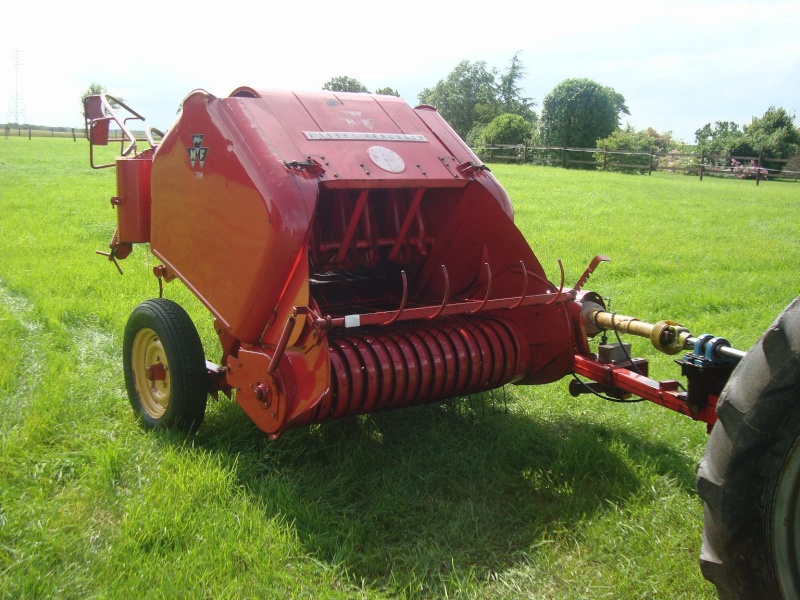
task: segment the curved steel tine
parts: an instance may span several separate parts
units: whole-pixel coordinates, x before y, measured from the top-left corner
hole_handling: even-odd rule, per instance
[[[403,269],[401,272],[401,276],[403,287],[403,291],[400,306],[397,311],[395,315],[381,325],[390,325],[396,321],[400,316],[404,310],[406,305],[408,293],[408,286],[406,273]]]
[[[438,317],[441,314],[445,307],[449,298],[449,278],[446,267],[443,263],[441,267],[444,278],[445,288],[443,300],[438,310],[434,314],[427,317],[428,320]]]
[[[509,307],[509,309],[514,309],[520,306],[527,294],[528,284],[528,276],[526,267],[523,261],[521,259],[519,263],[522,270],[523,276],[523,289],[522,294],[519,299],[516,303]]]
[[[563,290],[565,277],[563,265],[561,259],[558,259],[558,264],[560,269],[561,277],[561,281],[559,289],[554,298],[545,303],[545,306],[552,304],[556,302],[560,296]]]
[[[493,280],[490,266],[488,262],[484,263],[487,273],[487,283],[486,294],[484,299],[480,305],[475,309],[468,314],[474,314],[480,311],[484,308],[488,301],[491,293],[492,285]]]

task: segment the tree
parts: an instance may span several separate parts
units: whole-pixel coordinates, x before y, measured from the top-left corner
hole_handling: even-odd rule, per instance
[[[537,119],[536,113],[532,110],[536,103],[531,98],[523,97],[521,87],[519,83],[522,78],[525,74],[525,70],[519,57],[520,52],[516,52],[511,60],[511,63],[506,72],[499,76],[498,91],[499,102],[503,113],[519,115],[534,125]]]
[[[521,116],[517,114],[504,113],[496,117],[487,125],[482,130],[480,134],[480,138],[484,145],[500,144],[501,145],[515,145],[524,143],[532,136],[532,125]]]
[[[94,82],[82,93],[80,101],[81,109],[80,115],[84,116],[84,105],[86,98],[93,95],[106,94],[108,93],[106,87],[101,84],[95,83]],[[115,108],[119,106],[117,102],[111,101],[111,105]],[[125,103],[125,99],[119,96],[115,97],[120,101]]]
[[[793,117],[784,109],[771,106],[761,118],[754,117],[749,125],[744,125],[744,138],[757,154],[779,159],[788,159],[795,155],[800,147],[800,132],[795,126]],[[780,169],[783,163],[764,161],[764,167],[771,169]]]
[[[481,61],[471,63],[465,60],[460,62],[446,78],[440,81],[432,88],[423,88],[418,97],[420,103],[434,105],[461,137],[465,137],[475,123],[488,123],[495,115],[497,100],[497,93],[495,83],[495,72],[488,69],[485,62]]]
[[[714,124],[708,123],[695,132],[695,140],[698,146],[707,153],[714,154],[719,154],[727,156],[732,155],[737,155],[741,156],[750,153],[744,138],[744,133],[736,123],[731,121],[716,121]]]
[[[793,119],[785,109],[771,106],[762,117],[753,117],[751,123],[741,128],[734,122],[726,121],[716,121],[713,126],[709,123],[696,131],[695,135],[697,144],[708,153],[721,155],[727,158],[734,156],[742,157],[763,155],[770,158],[787,159],[796,154],[800,148],[800,136]],[[764,165],[771,169],[780,169],[783,163],[777,162],[765,161]]]
[[[535,104],[531,99],[522,96],[519,82],[524,75],[524,68],[517,52],[508,68],[502,75],[495,69],[489,69],[484,61],[471,62],[465,60],[459,63],[445,79],[441,80],[432,88],[424,88],[417,97],[420,103],[434,105],[460,136],[475,139],[478,131],[496,117],[504,113],[517,114],[533,124],[536,120],[536,115],[532,108]]]
[[[623,160],[615,160],[611,162],[631,165],[648,166],[651,161],[650,155],[655,152],[665,154],[679,147],[679,143],[672,139],[671,131],[661,134],[652,128],[638,131],[629,124],[624,128],[614,131],[610,136],[597,140],[596,144],[598,148],[602,148],[609,151],[620,151],[639,152],[643,154],[626,155]],[[642,171],[606,164],[606,170],[633,173]],[[603,153],[595,153],[594,157],[597,162],[603,162]],[[671,165],[674,161],[667,157],[664,161],[670,163],[670,168],[679,168],[680,165]]]
[[[324,84],[322,89],[330,91],[341,92],[370,93],[369,91],[361,82],[354,78],[347,76],[337,76],[339,77],[334,77]]]
[[[389,95],[397,97],[400,97],[400,93],[392,87],[385,87],[379,88],[373,93],[380,95]]]
[[[598,139],[606,138],[619,128],[621,114],[630,114],[623,96],[613,89],[588,79],[567,79],[558,84],[543,100],[540,130],[542,141],[545,145],[588,148],[595,147]]]

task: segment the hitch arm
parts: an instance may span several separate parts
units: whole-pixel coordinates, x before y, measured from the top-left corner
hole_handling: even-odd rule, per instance
[[[690,403],[688,394],[680,389],[677,381],[673,380],[657,381],[626,368],[612,363],[601,363],[593,358],[580,355],[575,355],[573,369],[576,374],[586,377],[599,383],[608,388],[619,388],[647,400],[712,426],[718,419],[715,411],[717,396],[709,396],[703,406],[694,406]]]

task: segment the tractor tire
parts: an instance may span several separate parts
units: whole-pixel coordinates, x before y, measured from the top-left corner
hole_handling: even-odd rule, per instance
[[[736,368],[720,397],[717,408],[718,421],[713,429],[704,455],[698,466],[697,483],[698,492],[704,502],[704,527],[700,561],[703,575],[714,584],[720,599],[800,599],[800,298],[796,298],[783,312],[755,344]]]
[[[123,362],[126,386],[131,405],[147,429],[173,428],[189,433],[197,431],[204,417],[208,394],[204,351],[198,333],[187,313],[175,302],[165,299],[150,299],[138,305],[131,314],[126,325],[123,346]]]

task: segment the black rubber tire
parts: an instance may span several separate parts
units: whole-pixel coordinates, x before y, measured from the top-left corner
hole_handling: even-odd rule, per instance
[[[703,458],[697,468],[697,490],[704,502],[704,528],[700,562],[703,575],[714,584],[720,599],[741,599],[798,598],[800,594],[800,407],[800,298],[796,298],[782,313],[750,350],[734,371],[720,398],[717,408],[719,420],[713,429]]]
[[[198,430],[204,418],[208,395],[204,350],[197,331],[190,318],[180,305],[168,299],[150,299],[138,305],[131,314],[126,325],[123,346],[123,363],[126,386],[130,402],[145,427],[150,429],[173,428],[190,433]],[[166,366],[164,380],[148,380],[144,370],[157,361]]]

